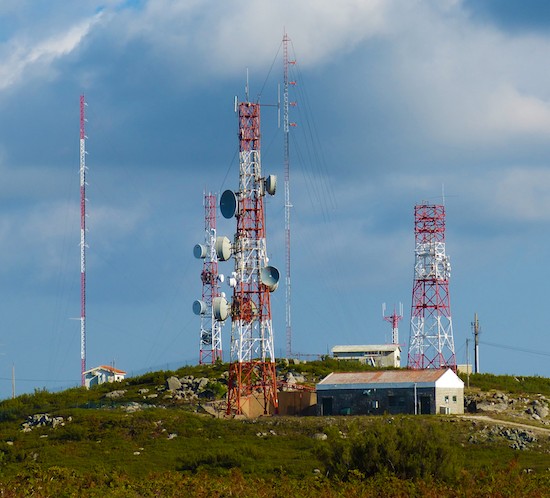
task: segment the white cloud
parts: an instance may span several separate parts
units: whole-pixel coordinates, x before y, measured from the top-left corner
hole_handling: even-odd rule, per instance
[[[0,64],[0,90],[3,90],[19,82],[30,69],[37,70],[41,77],[51,74],[51,64],[57,59],[72,52],[79,44],[101,17],[101,12],[90,18],[68,27],[58,34],[38,40],[17,37],[4,44],[1,50],[6,56],[5,61]]]

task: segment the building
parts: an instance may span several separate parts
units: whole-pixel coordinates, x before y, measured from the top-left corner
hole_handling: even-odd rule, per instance
[[[450,369],[430,369],[428,370],[394,370],[340,373],[331,373],[317,384],[317,414],[326,415],[405,414],[464,414],[464,382]]]
[[[345,360],[356,360],[361,363],[383,368],[391,367],[400,368],[401,347],[397,344],[387,344],[385,345],[337,345],[332,348],[332,354],[334,358]]]
[[[118,382],[124,380],[126,372],[115,368],[110,366],[102,365],[91,369],[84,372],[85,384],[86,388],[90,388],[92,386],[109,382]]]

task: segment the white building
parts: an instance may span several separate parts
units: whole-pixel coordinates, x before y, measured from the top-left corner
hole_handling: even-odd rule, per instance
[[[400,368],[401,347],[397,344],[386,344],[384,345],[338,345],[333,347],[331,351],[334,358],[344,360],[355,360],[361,363],[377,367],[385,368],[389,367]]]
[[[110,382],[118,382],[124,380],[126,372],[115,368],[110,366],[102,365],[91,369],[84,372],[85,378],[85,384],[86,388],[90,388],[91,386],[105,383]]]

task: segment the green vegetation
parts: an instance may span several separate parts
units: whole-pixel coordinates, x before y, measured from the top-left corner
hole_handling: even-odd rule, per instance
[[[477,388],[483,391],[489,391],[494,390],[506,392],[513,394],[542,394],[546,396],[550,396],[550,378],[546,378],[537,376],[523,376],[497,375],[485,373],[486,374],[470,374],[469,381],[470,388]],[[459,375],[466,385],[467,377],[464,373]]]
[[[322,448],[321,458],[329,475],[341,480],[360,477],[372,477],[378,474],[391,474],[401,479],[435,478],[442,481],[456,481],[458,474],[460,453],[457,447],[452,441],[448,430],[426,418],[417,420],[401,418],[379,419],[373,420],[366,429],[355,424],[350,426],[348,435],[344,438],[336,428],[331,428],[329,442]]]
[[[171,375],[209,378],[207,389],[218,399],[226,393],[226,365],[185,367],[174,372],[154,372],[116,384],[98,386],[90,390],[77,388],[54,394],[43,390],[0,403],[0,497],[159,497],[193,496],[286,497],[329,497],[388,496],[392,497],[479,496],[548,496],[550,481],[550,439],[542,435],[524,451],[513,450],[506,440],[490,437],[470,437],[481,427],[463,419],[436,416],[370,417],[263,417],[256,420],[221,419],[204,414],[197,402],[172,399],[160,388]],[[278,366],[280,372],[304,373],[308,380],[318,379],[335,370],[356,370],[358,365],[327,360]],[[505,391],[509,378],[484,375],[470,377],[471,384],[480,389]],[[29,416],[45,412],[63,419],[63,424],[36,426],[26,432],[21,429]],[[549,379],[509,377],[515,383],[544,394]],[[104,395],[115,390],[125,391],[113,400]]]

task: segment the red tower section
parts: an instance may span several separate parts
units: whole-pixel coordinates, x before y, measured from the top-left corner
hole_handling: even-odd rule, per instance
[[[422,204],[415,206],[415,266],[412,298],[410,335],[408,359],[408,367],[414,369],[441,368],[451,368],[456,371],[456,363],[449,292],[450,262],[445,252],[445,206]]]

